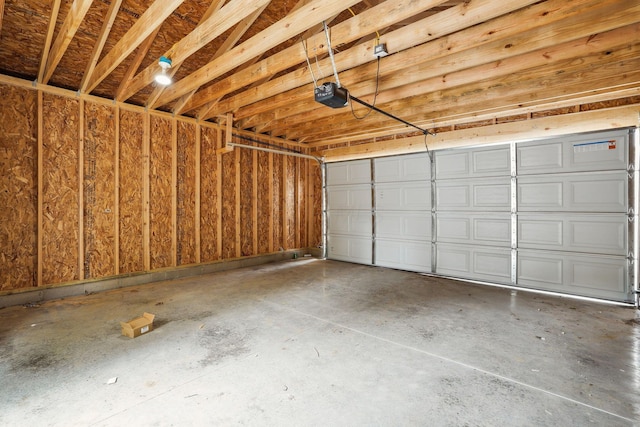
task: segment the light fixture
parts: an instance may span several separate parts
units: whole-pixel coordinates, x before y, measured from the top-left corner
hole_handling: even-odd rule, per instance
[[[158,63],[161,68],[161,72],[155,75],[155,80],[158,84],[166,86],[172,83],[172,79],[166,71],[171,68],[172,63],[171,59],[164,56],[161,56]]]

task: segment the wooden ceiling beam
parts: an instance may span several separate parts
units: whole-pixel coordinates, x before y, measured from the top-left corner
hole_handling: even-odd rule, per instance
[[[210,5],[200,20],[196,28],[199,26],[220,9],[224,5],[224,0],[214,0]],[[154,90],[147,100],[146,105],[150,108],[154,108],[154,104],[166,87],[159,84]],[[177,64],[172,66],[169,72],[170,77],[173,78],[177,73],[183,64],[184,62]]]
[[[613,129],[637,125],[637,118],[640,111],[640,106],[634,105],[592,111],[572,113],[560,116],[538,118],[524,121],[497,124],[490,126],[452,131],[441,134],[429,139],[429,147],[436,150],[461,147],[529,140],[607,129]],[[420,152],[426,151],[423,135],[416,137],[388,140],[355,146],[324,150],[316,154],[323,156],[326,162],[332,162]]]
[[[598,48],[597,39],[592,39],[591,31],[598,32],[633,21],[633,17],[619,10],[616,14],[614,1],[605,8],[583,6],[584,14],[597,16],[604,12],[612,16],[611,20],[602,20],[588,27],[576,28],[575,23],[581,19],[580,13],[565,20],[557,21],[540,28],[533,28],[529,31],[515,34],[509,37],[493,40],[481,49],[462,50],[446,53],[450,45],[439,41],[416,48],[417,52],[407,51],[408,56],[433,58],[429,61],[382,78],[380,84],[377,102],[383,104],[404,96],[409,96],[456,85],[459,77],[464,75],[464,82],[475,81],[479,76],[488,77],[496,73],[513,72],[521,71],[540,60],[548,62],[568,56],[573,57],[575,52],[582,51],[583,44],[591,43],[592,50]],[[270,115],[266,118],[272,121],[272,126],[281,127],[293,126],[296,122],[309,120],[309,115],[304,110],[315,107],[304,101],[292,102],[286,107],[278,109],[275,116]],[[375,79],[372,75],[373,70],[354,69],[353,74],[360,80],[366,75],[366,80],[356,83],[344,78],[352,93],[367,102],[372,103],[375,90]],[[325,117],[339,115],[340,111],[326,108],[318,111],[318,115]],[[620,44],[621,39],[614,34],[607,36],[607,43]],[[484,74],[475,74],[477,67],[489,63]],[[404,57],[400,55],[394,59],[395,54],[387,60],[402,64]],[[473,36],[462,31],[457,37]],[[433,82],[433,89],[425,85],[427,81]],[[405,88],[403,93],[393,89],[401,87]],[[577,37],[583,37],[576,43],[570,43]],[[244,117],[241,109],[236,115]],[[246,124],[250,125],[255,122],[249,120]],[[574,52],[566,50],[576,48]],[[481,55],[474,53],[481,50]],[[313,117],[317,120],[323,117]],[[390,68],[395,69],[392,63]]]
[[[80,87],[80,92],[85,92],[92,75],[110,32],[114,21],[118,13],[122,0],[112,0],[106,15],[99,35],[90,58],[89,62],[84,74]]]
[[[315,1],[293,12],[223,55],[198,70],[189,76],[176,83],[164,93],[158,104],[163,105],[234,69],[252,59],[288,40],[320,22],[357,3],[359,0],[323,0],[322,2]],[[197,105],[199,106],[216,97],[209,97]],[[197,94],[191,99],[193,100],[199,95]]]
[[[123,94],[126,90],[149,50],[161,27],[157,27],[137,49],[137,52],[132,62],[129,66],[116,92],[115,99],[119,102],[124,102]]]
[[[499,4],[492,0],[481,0],[476,2],[460,4],[416,23],[388,33],[381,40],[396,54],[384,59],[382,72],[390,72],[394,69],[387,64],[390,59],[401,54],[404,58],[403,63],[397,69],[405,68],[416,62],[422,62],[428,60],[429,56],[407,55],[402,52],[417,45],[441,38],[447,35],[481,23],[485,21],[527,6],[536,0],[517,0]],[[210,113],[214,115],[222,111],[238,111],[241,107],[257,103],[270,97],[288,90],[308,85],[313,81],[306,66],[285,75],[280,77],[261,87],[259,91],[246,91],[220,103],[216,109]],[[353,71],[345,71],[368,63],[375,70],[376,65],[373,56],[373,46],[367,45],[359,45],[335,55],[337,69],[342,72],[341,76],[355,76]],[[321,69],[331,73],[331,62],[326,59],[319,62]],[[472,46],[477,43],[478,38],[473,39],[465,38],[463,45]],[[285,105],[288,101],[284,96],[281,105]],[[482,34],[484,39],[493,35]],[[264,107],[274,100],[268,100]],[[513,24],[511,20],[508,25],[512,28]],[[249,115],[258,114],[255,110]],[[305,88],[305,94],[311,89]],[[448,48],[459,48],[454,45]],[[333,30],[335,35],[337,25]]]
[[[172,60],[173,65],[178,65],[207,44],[243,19],[271,1],[269,0],[233,0],[205,20],[198,28],[187,35],[163,54]],[[126,100],[151,83],[155,75],[160,69],[157,63],[153,63],[135,77],[127,90],[123,95]],[[170,88],[166,88],[160,99],[164,98],[167,92],[179,82],[175,82]],[[189,89],[195,90],[197,86]]]
[[[209,62],[215,59],[231,49],[242,37],[264,10],[268,6],[266,4],[244,19],[238,24],[211,58]],[[174,114],[179,114],[182,112],[182,108],[196,92],[198,88],[180,98],[173,108]],[[152,107],[155,107],[155,104],[158,98],[156,97],[153,101]]]
[[[181,97],[176,103],[173,110],[175,114],[183,113],[185,107],[191,98],[197,91],[197,89],[192,91],[188,94]],[[209,101],[200,111],[197,115],[199,117],[205,116],[210,110],[214,108],[217,103],[223,97],[218,97]],[[314,0],[300,0],[290,12],[293,12]],[[245,68],[250,67],[261,59],[261,56],[256,56],[253,60],[249,61],[242,66]],[[304,33],[301,38],[305,39],[311,36],[313,31],[319,26],[311,28]],[[250,87],[254,87],[267,81],[272,77],[269,76],[251,84]],[[327,22],[331,21],[336,18],[334,17],[328,19]],[[214,56],[209,62],[210,62],[218,56]],[[219,50],[220,54],[225,53]],[[226,50],[230,50],[231,46]]]
[[[0,0],[0,35],[1,33],[2,27],[2,23],[4,15],[5,0]]]
[[[183,110],[188,111],[199,107],[247,85],[297,65],[306,63],[307,54],[311,56],[320,55],[327,52],[326,35],[322,32],[306,39],[304,44],[310,52],[306,53],[302,43],[296,44],[261,61],[254,66],[241,71],[219,83],[214,84],[199,92],[194,96],[189,104]],[[368,34],[372,33],[420,10],[432,7],[443,2],[443,0],[432,0],[421,2],[417,5],[409,0],[388,0],[382,4],[366,11],[331,28],[331,36],[335,43],[348,43]],[[312,15],[311,17],[301,18],[313,23],[299,32],[315,27],[321,17]],[[331,15],[323,15],[325,20],[346,9],[348,5],[343,5],[342,10],[338,4]],[[293,17],[296,13],[301,13],[318,4],[315,2],[289,15]],[[202,68],[216,70],[219,65],[213,62]],[[368,46],[370,58],[373,51],[373,45]],[[211,114],[216,115],[224,112],[216,107],[216,112]],[[320,8],[323,14],[325,10],[324,5]],[[269,33],[265,34],[264,38],[270,37]],[[250,46],[251,40],[244,44]]]
[[[92,77],[87,87],[87,92],[91,92],[127,57],[157,29],[158,29],[167,17],[185,1],[183,0],[155,0],[111,50],[96,66]]]
[[[534,70],[521,77],[510,76],[498,83],[494,80],[488,80],[479,85],[474,83],[433,94],[426,106],[417,99],[413,107],[399,112],[403,118],[417,125],[428,129],[503,117],[520,115],[596,102],[608,101],[640,94],[640,56],[611,64],[605,63],[583,70],[577,67],[571,72],[558,74],[558,67],[545,67],[539,70]],[[310,139],[316,141],[334,140],[336,134],[342,135],[340,139],[355,140],[368,136],[370,129],[365,125],[358,125],[352,119],[350,126],[346,126],[335,132],[303,134]],[[408,132],[413,130],[378,114],[376,118],[376,132],[391,134]]]
[[[433,109],[428,97],[440,91],[478,82],[478,76],[483,76],[483,81],[495,81],[513,75],[516,79],[527,74],[528,70],[547,65],[554,68],[554,72],[563,73],[575,66],[579,68],[612,61],[625,59],[624,55],[633,56],[636,49],[640,49],[640,45],[637,41],[640,34],[640,24],[634,24],[623,28],[600,34],[594,38],[590,36],[555,46],[550,49],[543,49],[517,56],[449,73],[444,80],[441,76],[432,77],[416,84],[408,85],[382,92],[378,95],[379,107],[391,111],[395,114],[406,114],[406,110],[417,106],[423,111]],[[301,135],[314,134],[316,130],[329,127],[333,131],[345,129],[356,124],[349,111],[324,108],[315,108],[315,113],[302,111],[298,116],[285,119],[268,128],[267,130],[285,129],[289,129],[288,135],[292,138]],[[475,90],[482,91],[480,83]],[[575,63],[576,58],[581,60]]]
[[[82,22],[93,1],[94,0],[74,0],[58,34],[49,51],[41,83],[48,83],[56,68],[62,58],[75,34]]]
[[[59,11],[61,0],[53,0],[51,7],[51,12],[48,25],[47,33],[41,59],[40,64],[37,80],[40,84],[43,80],[47,62],[50,51],[51,45]]]

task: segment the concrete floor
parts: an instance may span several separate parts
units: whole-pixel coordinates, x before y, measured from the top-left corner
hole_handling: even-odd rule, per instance
[[[17,306],[0,310],[0,426],[81,425],[164,425],[427,426],[621,426],[640,425],[640,315],[632,309],[432,278],[405,272],[307,258],[48,302],[32,307]],[[120,335],[120,323],[145,312],[156,313],[156,330],[133,340]]]

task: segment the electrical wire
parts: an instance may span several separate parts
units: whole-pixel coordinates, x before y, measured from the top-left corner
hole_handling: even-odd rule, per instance
[[[376,102],[378,94],[379,86],[380,63],[380,57],[377,58],[377,63],[376,82],[375,91],[372,106],[375,107]],[[350,103],[350,107],[353,117],[357,119],[358,120],[362,120],[369,116],[372,111],[374,111],[374,108],[370,108],[368,112],[367,112],[362,116],[357,116],[353,108],[353,103]]]

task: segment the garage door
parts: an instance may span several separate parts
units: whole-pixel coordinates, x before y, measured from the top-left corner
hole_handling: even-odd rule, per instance
[[[374,170],[374,265],[421,272],[431,272],[432,219],[431,214],[431,174],[430,159],[426,153],[374,159]]]
[[[372,264],[373,231],[372,208],[372,186],[371,161],[367,159],[347,162],[335,163],[327,165],[326,180],[327,210],[326,214],[327,226],[327,258],[364,264]]]
[[[541,141],[440,151],[434,153],[433,164],[425,153],[327,165],[327,174],[329,258],[521,287],[634,303],[637,286],[636,246],[637,224],[637,130],[621,130],[578,135]]]

